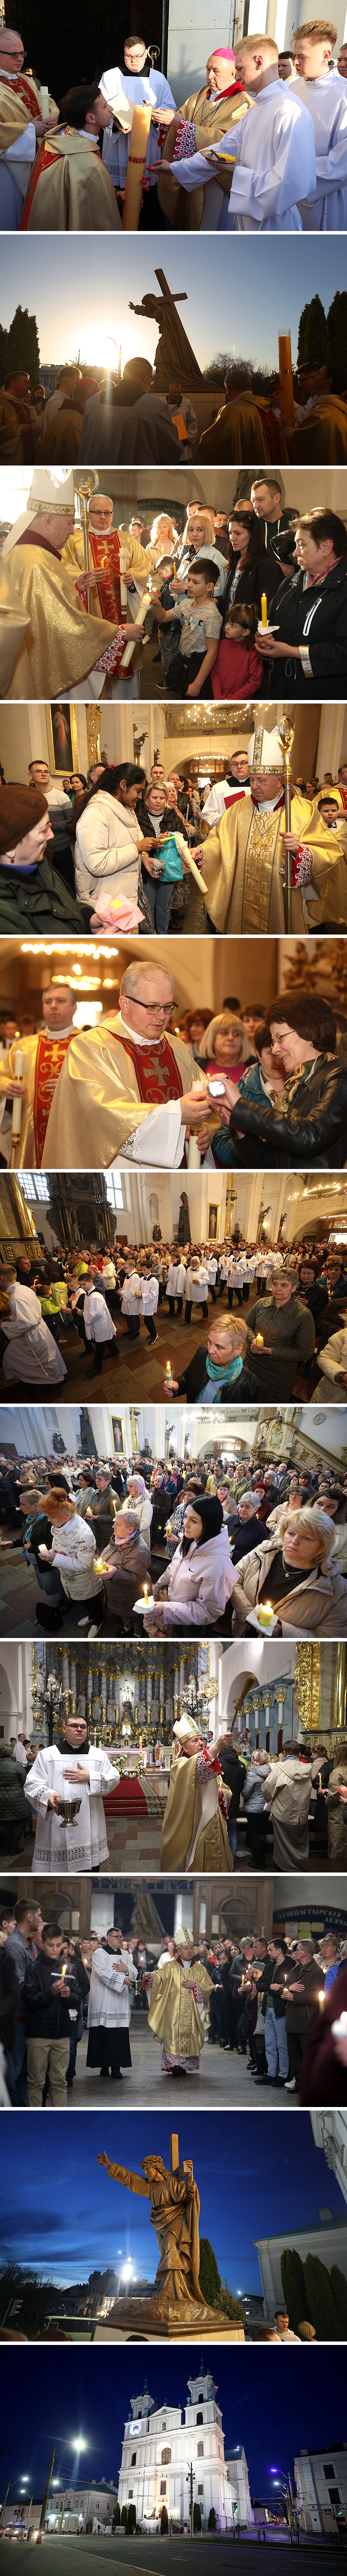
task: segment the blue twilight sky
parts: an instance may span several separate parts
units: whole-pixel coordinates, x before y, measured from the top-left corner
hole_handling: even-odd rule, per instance
[[[66,2344],[60,2351],[50,2346],[49,2355],[34,2345],[30,2352],[30,2370],[27,2351],[7,2349],[1,2412],[1,2437],[5,2450],[1,2479],[2,2494],[11,2478],[10,2498],[43,2496],[54,2440],[57,2446],[54,2473],[58,2484],[90,2478],[118,2479],[124,2426],[132,2395],[139,2395],[145,2376],[157,2408],[165,2401],[184,2410],[188,2396],[188,2380],[195,2375],[201,2357],[199,2345],[174,2350],[101,2348],[71,2350]],[[281,2350],[279,2364],[272,2351],[223,2347],[205,2352],[205,2363],[218,2388],[226,2449],[244,2443],[252,2496],[276,2496],[276,2483],[293,2470],[293,2456],[301,2447],[327,2447],[326,2456],[334,2456],[335,2444],[345,2438],[345,2409],[341,2353],[329,2347],[329,2374],[325,2347]],[[74,2447],[74,2435],[83,2437],[86,2449]]]
[[[129,312],[129,298],[140,302],[143,292],[156,290],[155,263],[162,265],[171,290],[187,289],[187,302],[178,307],[202,369],[220,347],[260,362],[278,363],[277,329],[291,327],[293,356],[296,360],[299,314],[304,304],[318,290],[326,310],[336,290],[345,286],[345,249],[343,237],[319,235],[319,270],[317,264],[318,240],[303,235],[274,238],[204,236],[203,255],[198,242],[185,236],[124,239],[121,247],[114,236],[22,236],[19,257],[17,236],[6,238],[6,271],[1,294],[1,323],[7,327],[19,302],[37,315],[41,361],[60,363],[81,353],[84,360],[104,366],[116,364],[114,338],[121,343],[123,360],[140,350],[154,359],[157,336],[156,324],[141,321]]]
[[[64,2112],[33,2119],[24,2111],[2,2124],[2,2227],[1,2262],[12,2255],[37,2267],[57,2283],[86,2279],[93,2268],[115,2267],[132,2254],[137,2275],[154,2279],[158,2259],[156,2238],[150,2222],[149,2205],[112,2180],[96,2160],[104,2148],[110,2158],[140,2173],[141,2157],[155,2148],[169,2164],[169,2118],[163,2114],[76,2113],[66,2121]],[[319,2208],[330,2206],[334,2218],[346,2215],[337,2180],[327,2168],[323,2152],[316,2150],[309,2114],[297,2112],[293,2118],[269,2113],[181,2114],[181,2103],[175,2099],[172,2115],[179,2132],[180,2158],[191,2156],[200,2194],[200,2234],[210,2237],[222,2276],[234,2291],[259,2289],[258,2259],[252,2239],[319,2220]]]

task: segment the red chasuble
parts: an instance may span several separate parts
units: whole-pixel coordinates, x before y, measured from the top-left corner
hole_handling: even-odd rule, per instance
[[[98,573],[98,581],[97,585],[102,617],[117,626],[126,623],[126,609],[122,610],[121,602],[120,571],[119,563],[120,551],[118,532],[113,530],[105,536],[98,536],[89,525],[88,530],[89,547],[91,563]]]
[[[125,1052],[131,1059],[135,1066],[140,1102],[157,1107],[169,1101],[179,1099],[183,1093],[183,1082],[169,1040],[165,1038],[153,1042],[153,1046],[146,1045],[144,1050],[137,1048],[128,1037],[124,1037],[122,1031],[122,1043]],[[120,1033],[116,1030],[112,1033],[118,1038]]]
[[[47,1089],[48,1082],[57,1082],[70,1039],[70,1034],[59,1040],[50,1039],[44,1031],[38,1038],[36,1055],[33,1111],[36,1167],[41,1168],[46,1131],[51,1107],[51,1094]]]
[[[38,98],[35,86],[29,75],[23,72],[17,76],[11,76],[11,86],[27,109],[30,121],[34,121],[40,114],[40,97]]]

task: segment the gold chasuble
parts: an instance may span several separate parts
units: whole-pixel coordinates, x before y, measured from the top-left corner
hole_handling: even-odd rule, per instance
[[[194,121],[196,129],[196,152],[201,154],[221,141],[234,123],[238,123],[251,104],[250,97],[245,93],[242,83],[233,83],[230,92],[207,95],[206,81],[197,93],[192,93],[180,109],[180,120]],[[174,152],[170,127],[163,149],[158,182],[158,198],[162,211],[173,225],[196,231],[201,226],[205,202],[205,190],[202,183],[190,193],[180,185],[180,165],[177,161],[177,181],[168,165],[173,162]]]
[[[57,1083],[69,1041],[69,1035],[59,1039],[51,1038],[46,1031],[36,1036],[23,1038],[21,1050],[24,1058],[21,1129],[16,1141],[15,1168],[40,1169],[46,1132],[51,1105],[51,1086]],[[11,1079],[15,1078],[16,1044],[10,1048],[9,1062]],[[6,1092],[6,1074],[0,1078],[0,1097]]]
[[[115,625],[105,621],[101,639],[100,626],[93,613],[87,617],[72,577],[66,570],[56,552],[30,530],[30,537],[13,546],[10,557],[5,561],[0,557],[0,650],[3,608],[7,630],[11,615],[11,595],[15,603],[12,658],[7,632],[7,654],[11,660],[11,678],[3,694],[20,699],[53,699],[85,677],[97,664],[101,653],[114,643]],[[18,617],[22,628],[26,626],[25,641],[18,651]]]
[[[225,1822],[218,1798],[218,1776],[211,1770],[210,1781],[200,1786],[195,1777],[200,1755],[198,1751],[188,1757],[180,1752],[172,1761],[168,1795],[161,1837],[160,1870],[167,1873],[181,1868],[198,1872],[218,1872],[232,1871],[234,1865]],[[230,1792],[223,1782],[223,1792],[229,1806]]]
[[[149,2026],[161,2041],[166,2056],[183,2065],[192,2060],[197,2061],[204,2042],[204,2028],[196,1988],[200,1989],[205,2005],[213,1988],[213,1982],[199,1960],[192,1962],[184,1958],[168,1959],[154,1971],[148,2018]]]
[[[290,462],[308,464],[347,463],[347,410],[345,401],[331,392],[315,402],[307,418],[298,423],[294,431],[287,428],[287,453]]]
[[[189,1051],[177,1037],[164,1038],[142,1049],[138,1047],[118,1014],[90,1031],[75,1033],[70,1043],[52,1105],[43,1156],[43,1167],[58,1169],[107,1169],[148,1114],[148,1109],[178,1099],[192,1087],[193,1062]]]
[[[268,933],[282,935],[285,931],[284,885],[281,873],[284,863],[282,835],[285,830],[284,796],[274,812],[266,812],[262,806],[253,807],[248,798],[228,809],[221,817],[215,830],[204,844],[204,875],[208,890],[208,911],[218,931],[239,934]],[[313,800],[296,795],[292,794],[292,830],[301,842],[310,844],[315,812]],[[300,887],[295,887],[292,896],[292,931],[302,934],[307,927]],[[325,834],[325,854],[329,835]]]
[[[34,165],[23,209],[21,229],[45,231],[67,230],[110,231],[122,228],[114,187],[99,153],[97,137],[68,128],[49,135],[42,143]]]
[[[210,427],[201,433],[200,452],[204,464],[214,463],[256,465],[258,470],[263,462],[269,464],[270,460],[268,444],[257,401],[252,393],[247,391],[235,400],[225,402]],[[286,457],[286,450],[284,446],[284,461]]]
[[[0,157],[5,156],[13,144],[17,142],[26,130],[28,122],[32,120],[33,111],[29,110],[19,94],[19,84],[15,81],[10,83],[6,80],[1,80],[0,74]],[[34,113],[38,113],[37,101]]]

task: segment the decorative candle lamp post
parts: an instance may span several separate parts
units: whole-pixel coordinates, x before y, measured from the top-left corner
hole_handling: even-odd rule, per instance
[[[259,1716],[262,1704],[261,1693],[258,1692],[254,1694],[252,1703],[256,1721],[256,1749],[259,1749]]]
[[[278,1724],[277,1747],[278,1754],[282,1751],[283,1737],[283,1721],[284,1699],[284,1694],[282,1690],[275,1695],[278,1697]]]
[[[265,1707],[267,1713],[266,1720],[266,1751],[269,1752],[270,1748],[270,1713],[272,1706],[273,1692],[266,1688],[263,1691],[263,1696]]]
[[[69,1714],[71,1695],[70,1689],[64,1689],[55,1670],[47,1672],[41,1664],[34,1670],[32,1686],[33,1718],[36,1742],[52,1744],[56,1725],[58,1710],[67,1718]]]

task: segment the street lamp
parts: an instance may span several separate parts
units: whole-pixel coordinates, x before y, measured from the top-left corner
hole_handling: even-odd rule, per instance
[[[52,2452],[45,2492],[41,2513],[37,2537],[39,2542],[42,2540],[44,2530],[47,2507],[50,2490],[53,2474],[57,2445],[55,2444]],[[87,2448],[87,2444],[82,2436],[64,2437],[58,2446],[63,2453],[66,2447],[79,2450]],[[63,2501],[62,2513],[64,2510],[64,2499]]]

